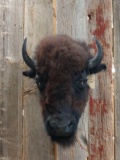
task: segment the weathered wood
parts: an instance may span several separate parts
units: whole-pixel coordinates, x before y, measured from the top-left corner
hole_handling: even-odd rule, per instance
[[[52,33],[67,34],[77,39],[89,41],[93,47],[96,46],[92,42],[93,35],[97,36],[103,46],[105,56],[104,57],[104,61],[107,65],[107,71],[99,74],[95,79],[95,87],[94,84],[90,97],[90,112],[89,135],[89,160],[114,160],[114,112],[112,94],[112,54],[112,10],[111,12],[112,5],[110,0],[89,0],[85,1],[81,0],[33,0],[0,0],[0,160],[58,160],[86,160],[88,155],[87,147],[84,143],[84,139],[88,139],[88,109],[86,106],[86,110],[81,119],[79,125],[75,145],[68,148],[63,148],[56,144],[52,143],[46,133],[43,122],[41,112],[39,96],[39,92],[34,81],[22,76],[22,63],[21,48],[24,36],[28,38],[28,42],[27,46],[28,52],[31,56],[34,55],[35,46],[42,37],[52,34]],[[119,65],[120,61],[119,48],[119,29],[120,27],[119,18],[120,7],[119,0],[114,0],[114,31],[115,39],[114,37],[115,66],[116,70],[115,79],[116,84],[115,91],[115,136],[115,156],[116,160],[119,160],[120,154],[119,150],[120,146],[119,107],[120,74]],[[27,69],[26,64],[23,69]]]
[[[120,158],[120,4],[119,0],[114,0],[113,3],[114,7],[113,5],[114,15],[113,14],[114,22],[114,56],[115,72],[115,160],[119,160]]]
[[[75,0],[77,1],[69,0],[70,1],[62,0],[57,0],[56,3],[56,19],[57,17],[56,30],[57,34],[65,34],[69,35],[74,38],[77,39],[83,40],[87,40],[87,17],[86,2],[81,0]],[[88,134],[87,130],[88,124],[88,111],[87,113],[88,108],[86,108],[86,111],[81,118],[79,125],[78,130],[76,137],[76,141],[74,146],[65,149],[59,146],[57,146],[57,154],[58,159],[67,160],[76,160],[80,159],[83,160],[87,159],[88,154],[87,151],[87,147],[83,142],[82,137],[87,138]]]
[[[112,40],[112,1],[106,0],[99,0],[93,1],[95,0],[89,0],[88,3],[89,8],[88,9],[88,19],[89,39],[91,44],[94,48],[95,44],[91,43],[92,41],[93,36],[92,35],[96,36],[101,43],[103,47],[104,53],[104,60],[102,60],[106,63],[107,67],[107,68],[106,72],[102,72],[97,75],[96,76],[95,85],[90,96],[90,110],[89,131],[89,160],[113,160],[114,158],[114,108],[112,94],[112,63],[112,45],[113,47]]]
[[[68,0],[70,1],[61,0],[63,1],[57,0],[57,10],[56,16],[57,20],[57,33],[62,34],[66,34],[72,36],[74,38],[82,40],[86,40],[88,39],[87,30],[87,3],[85,1],[81,0]]]
[[[23,31],[23,0],[19,0],[18,2],[15,0],[7,1],[9,0],[1,0],[0,3],[0,159],[19,160],[21,160],[22,152],[22,79],[20,63],[21,59],[21,46]]]
[[[24,146],[23,151],[24,151],[23,155],[23,159],[26,160],[53,160],[54,158],[54,146],[51,142],[48,136],[47,136],[43,121],[42,119],[40,101],[40,97],[38,89],[37,89],[35,81],[31,79],[29,79],[25,77],[24,80],[24,106],[23,104],[24,110],[24,141],[23,139]],[[27,49],[28,47],[28,53],[34,55],[34,53],[33,52],[36,46],[35,46],[41,38],[50,34],[52,34],[53,30],[53,16],[52,1],[50,0],[26,0],[25,3],[25,22],[24,20],[25,27],[24,36],[28,38]],[[25,64],[26,70],[27,68]]]

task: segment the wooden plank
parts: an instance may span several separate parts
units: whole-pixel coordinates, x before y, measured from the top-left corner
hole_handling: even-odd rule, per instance
[[[120,13],[120,4],[119,0],[114,0],[113,3],[114,7],[113,5],[114,16],[113,14],[114,22],[114,53],[115,75],[115,160],[119,160],[120,158],[120,150],[119,152],[120,148],[120,124],[119,126],[120,120],[120,66],[119,68],[120,62],[120,46],[119,48],[120,44],[120,15],[119,17]]]
[[[24,155],[23,159],[26,160],[53,160],[54,158],[54,146],[47,135],[44,125],[41,113],[40,98],[39,92],[36,85],[35,81],[31,79],[29,79],[25,77],[24,80],[24,132],[24,141],[23,139],[24,147],[24,151],[23,155]],[[26,0],[25,3],[25,22],[24,20],[25,27],[24,36],[28,38],[27,48],[29,54],[32,54],[39,40],[40,39],[47,35],[52,34],[53,30],[53,16],[52,1],[50,0]],[[26,70],[27,68],[25,64]]]
[[[0,3],[0,25],[1,23],[0,30],[0,54],[1,52],[0,59],[0,159],[19,160],[21,160],[22,152],[22,79],[20,63],[21,59],[21,46],[23,31],[23,0],[19,0],[19,3],[15,0],[7,1],[9,0],[1,0]]]
[[[100,73],[96,76],[94,88],[91,93],[90,98],[90,110],[89,131],[89,160],[113,160],[114,158],[114,109],[112,93],[112,84],[113,86],[112,77],[112,45],[113,47],[112,40],[112,1],[106,0],[89,0],[88,3],[88,22],[89,36],[89,40],[91,44],[94,48],[95,44],[91,43],[92,41],[93,36],[92,35],[96,36],[101,43],[103,47],[104,53],[104,58],[103,62],[105,62],[107,66],[107,71],[105,72]],[[94,51],[96,50],[95,48]]]
[[[3,140],[4,136],[6,139],[5,133],[4,135],[4,131],[5,125],[2,124],[6,122],[4,121],[3,123],[3,117],[1,113],[2,113],[2,110],[5,111],[4,107],[5,108],[4,106],[3,108],[3,76],[4,72],[3,53],[3,42],[4,44],[3,39],[3,34],[2,36],[3,28],[3,14],[4,8],[2,3],[0,7],[1,8],[0,11],[0,24],[1,22],[0,30],[0,34],[1,32],[0,37],[0,45],[1,43],[0,48],[0,54],[1,52],[0,57],[0,157],[5,157],[5,154],[3,150],[5,149]]]
[[[57,0],[57,14],[56,12],[57,20],[57,24],[56,22],[57,28],[57,33],[62,34],[66,34],[72,36],[74,38],[82,40],[87,40],[88,37],[87,32],[87,12],[86,7],[87,9],[87,3],[85,1],[81,0],[68,0],[70,1],[61,0],[63,1]]]
[[[69,0],[70,1],[62,0],[57,0],[56,3],[56,19],[57,17],[56,30],[57,34],[66,34],[76,39],[85,40],[87,40],[87,17],[86,2],[81,0],[75,0],[77,1]],[[79,160],[77,159],[85,160],[87,159],[87,155],[88,155],[87,151],[87,147],[83,142],[83,141],[81,137],[87,138],[88,134],[87,127],[88,129],[88,108],[86,108],[86,110],[82,117],[81,117],[79,125],[78,130],[76,137],[76,141],[75,145],[69,148],[63,148],[61,147],[56,145],[57,158],[61,160]]]

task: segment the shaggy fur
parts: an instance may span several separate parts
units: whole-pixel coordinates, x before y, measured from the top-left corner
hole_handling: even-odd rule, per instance
[[[89,70],[87,66],[89,59],[93,57],[90,54],[88,46],[84,42],[76,41],[65,35],[59,35],[55,36],[48,37],[42,40],[38,45],[35,52],[36,60],[36,71],[24,72],[24,75],[35,78],[36,82],[41,93],[41,97],[42,111],[47,131],[53,141],[55,141],[65,146],[73,143],[75,134],[77,129],[77,125],[80,117],[83,112],[87,102],[88,98],[89,87],[87,83],[87,75],[90,74],[96,73],[107,67],[103,64],[98,65],[95,69]],[[73,131],[71,135],[66,137],[60,137],[55,135],[51,130],[48,122],[47,124],[47,117],[54,116],[59,114],[66,115],[67,113],[71,114],[74,118],[74,124]]]

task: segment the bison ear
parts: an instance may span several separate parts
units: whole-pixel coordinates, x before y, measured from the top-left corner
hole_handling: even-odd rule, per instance
[[[99,64],[99,65],[94,68],[93,68],[89,70],[89,74],[95,74],[103,70],[107,70],[105,69],[107,68],[105,64]]]
[[[33,69],[27,71],[23,71],[23,75],[28,77],[31,78],[35,78],[36,74],[35,70],[31,70]]]

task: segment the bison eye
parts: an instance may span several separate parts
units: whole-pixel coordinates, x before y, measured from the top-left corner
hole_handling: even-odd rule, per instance
[[[74,88],[75,92],[79,93],[79,92],[87,87],[87,79],[85,80],[81,80],[77,81],[73,84],[74,86]]]
[[[78,75],[75,75],[74,79],[73,77],[73,86],[76,92],[79,92],[86,87],[87,87],[87,75],[85,70],[83,71]]]
[[[44,85],[39,76],[39,75],[36,74],[35,79],[37,86],[40,90],[41,92],[43,90],[44,86]]]
[[[35,80],[37,85],[40,90],[42,86],[42,85],[40,81],[36,79]]]
[[[38,88],[42,86],[41,85],[40,81],[36,80],[36,81]]]
[[[83,89],[87,84],[87,79],[83,80],[81,80],[76,82],[76,87],[79,89]]]

